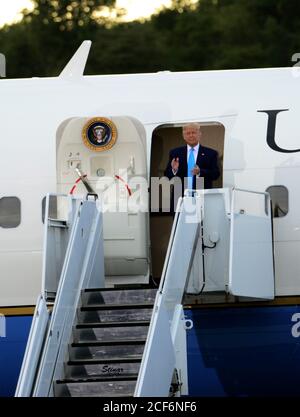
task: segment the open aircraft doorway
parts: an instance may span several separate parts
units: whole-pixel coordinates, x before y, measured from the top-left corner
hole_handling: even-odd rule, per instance
[[[150,177],[163,177],[168,162],[170,150],[185,145],[182,135],[182,127],[189,122],[170,125],[170,124],[157,127],[154,131],[152,137],[151,159],[150,168]],[[160,208],[158,212],[150,211],[150,229],[151,247],[152,275],[154,280],[158,282],[160,278],[167,250],[171,230],[173,221],[173,214],[169,212],[163,212],[161,208],[162,206],[162,197],[160,194]],[[222,188],[223,184],[223,163],[225,128],[220,122],[199,122],[202,134],[201,140],[201,144],[206,147],[214,149],[218,152],[218,163],[220,170],[220,177],[215,181],[213,181],[213,188]]]

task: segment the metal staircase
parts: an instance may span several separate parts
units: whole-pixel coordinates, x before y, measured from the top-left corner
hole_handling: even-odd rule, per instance
[[[135,388],[143,354],[157,289],[123,289],[117,288],[111,289],[105,288],[103,289],[88,289],[83,291],[81,295],[81,301],[73,328],[72,339],[69,345],[68,358],[64,367],[64,378],[54,382],[54,396],[70,396],[125,397],[134,395]]]
[[[270,198],[267,193],[242,190],[204,190],[193,196],[187,196],[179,200],[175,216],[159,287],[158,289],[125,287],[105,288],[103,238],[103,221],[101,205],[95,196],[79,201],[69,200],[69,215],[62,228],[60,222],[49,218],[49,208],[46,212],[44,264],[43,273],[45,284],[36,309],[15,396],[42,396],[155,397],[188,395],[186,330],[192,327],[192,322],[184,318],[183,301],[185,294],[199,294],[203,291],[222,290],[238,296],[269,299],[274,299],[274,274]],[[47,296],[55,300],[51,316],[47,310]]]
[[[175,275],[172,268],[165,267],[159,289],[127,286],[105,289],[104,272],[103,227],[101,205],[97,199],[88,197],[84,201],[69,200],[69,215],[64,227],[69,236],[68,243],[62,252],[53,248],[58,248],[65,233],[58,233],[57,222],[50,218],[48,209],[45,224],[45,246],[43,276],[45,281],[43,294],[39,297],[15,395],[19,397],[85,396],[112,397],[132,396],[136,397],[155,396],[176,396],[188,393],[187,386],[186,324],[183,312],[182,302],[196,230],[196,226],[185,227],[185,210],[176,214],[166,264],[174,257],[179,259],[182,243],[185,247],[185,261]],[[54,301],[52,313],[47,312],[47,293]],[[57,276],[61,276],[56,288]]]

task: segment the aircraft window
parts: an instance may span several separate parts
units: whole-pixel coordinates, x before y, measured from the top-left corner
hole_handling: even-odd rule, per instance
[[[49,216],[51,218],[57,219],[57,197],[55,196],[50,196]],[[45,216],[45,212],[46,198],[45,196],[42,200],[42,221],[44,224]]]
[[[19,226],[21,221],[21,201],[16,197],[4,197],[0,199],[0,227],[5,228],[15,228]]]
[[[273,216],[274,218],[283,217],[287,215],[289,210],[289,202],[288,189],[284,186],[271,186],[266,189],[266,190],[270,195],[271,196],[272,206]]]

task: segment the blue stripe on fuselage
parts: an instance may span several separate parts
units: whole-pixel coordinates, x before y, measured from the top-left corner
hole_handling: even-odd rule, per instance
[[[0,395],[1,397],[14,395],[17,382],[28,337],[32,320],[32,316],[12,316],[10,317],[5,317],[6,337],[0,337]]]
[[[291,330],[294,324],[291,319],[294,313],[300,312],[300,306],[280,306],[280,307],[226,308],[185,310],[186,317],[193,320],[194,328],[187,333],[188,355],[189,395],[196,396],[282,396],[300,395],[299,377],[300,373],[300,337],[293,337]]]

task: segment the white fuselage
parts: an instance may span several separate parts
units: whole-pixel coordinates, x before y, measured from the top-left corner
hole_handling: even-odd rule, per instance
[[[9,229],[0,228],[0,306],[33,305],[40,290],[41,282],[43,227],[41,209],[41,201],[48,192],[57,192],[57,137],[59,128],[69,119],[76,117],[86,118],[95,116],[108,117],[128,116],[137,119],[145,128],[147,147],[147,172],[150,176],[151,141],[153,130],[162,125],[179,125],[192,121],[203,123],[216,122],[225,126],[223,165],[223,187],[236,187],[262,191],[273,185],[284,185],[289,190],[289,212],[285,217],[274,219],[276,295],[300,294],[300,195],[298,189],[298,178],[300,174],[300,162],[297,117],[299,110],[299,80],[290,68],[282,69],[273,69],[184,73],[171,73],[167,72],[140,75],[86,76],[73,79],[56,78],[13,80],[0,80],[0,173],[0,197],[17,196],[21,202],[21,222],[18,227]],[[258,111],[283,110],[289,110],[278,114],[275,135],[276,144],[281,148],[296,151],[288,153],[271,149],[267,142],[268,113]]]

